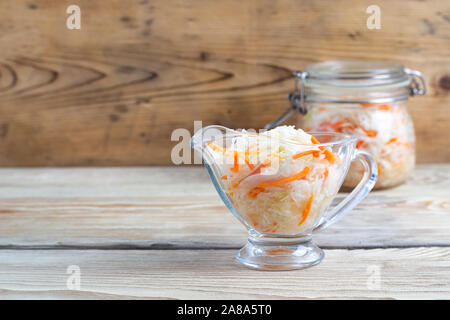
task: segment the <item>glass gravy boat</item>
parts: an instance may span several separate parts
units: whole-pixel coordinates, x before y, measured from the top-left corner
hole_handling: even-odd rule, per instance
[[[222,200],[234,216],[247,228],[249,235],[246,245],[236,255],[238,261],[248,267],[265,270],[288,270],[305,268],[319,263],[324,258],[324,252],[312,242],[312,234],[329,226],[345,215],[363,199],[374,186],[377,178],[377,163],[368,153],[356,149],[356,137],[339,133],[312,133],[316,144],[302,144],[288,139],[276,138],[267,135],[233,130],[220,126],[208,126],[196,132],[191,141],[192,148],[201,155],[213,183]],[[341,187],[350,165],[353,160],[358,160],[364,168],[364,174],[358,185],[338,205],[328,208]]]

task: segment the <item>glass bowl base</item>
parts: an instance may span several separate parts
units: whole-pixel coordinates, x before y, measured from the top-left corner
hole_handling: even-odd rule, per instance
[[[310,241],[299,241],[283,239],[272,239],[265,241],[253,241],[249,239],[246,245],[237,253],[236,257],[237,261],[246,266],[253,269],[277,271],[284,270],[293,270],[306,268],[320,263],[324,256],[324,251]]]

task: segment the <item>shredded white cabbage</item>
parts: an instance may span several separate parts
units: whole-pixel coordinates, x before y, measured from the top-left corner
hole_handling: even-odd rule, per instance
[[[313,228],[338,191],[344,174],[344,163],[339,156],[331,147],[317,146],[312,142],[312,136],[293,126],[281,126],[260,134],[255,134],[244,131],[240,134],[225,138],[225,140],[218,139],[208,144],[209,151],[213,156],[222,173],[222,181],[233,202],[237,211],[251,227],[261,232],[283,234],[295,234]]]

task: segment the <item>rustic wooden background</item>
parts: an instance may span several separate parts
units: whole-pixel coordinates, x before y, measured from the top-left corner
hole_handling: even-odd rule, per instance
[[[418,161],[423,162],[450,162],[450,1],[375,1],[381,8],[382,30],[367,30],[365,9],[374,2],[370,0],[281,1],[263,0],[240,1],[178,0],[68,0],[0,1],[0,157],[0,166],[134,165],[170,164],[171,132],[176,128],[193,129],[193,120],[202,120],[204,125],[216,123],[231,127],[260,127],[277,116],[286,106],[286,96],[292,85],[291,72],[318,61],[333,59],[375,59],[400,61],[406,66],[423,71],[429,86],[429,95],[411,99],[410,107],[418,138]],[[66,8],[75,2],[82,8],[82,30],[66,29]]]

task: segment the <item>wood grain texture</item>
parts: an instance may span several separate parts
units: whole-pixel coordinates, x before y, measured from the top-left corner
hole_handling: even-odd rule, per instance
[[[0,299],[29,298],[33,299],[54,298],[66,299],[137,298],[166,299],[352,299],[450,299],[450,248],[411,248],[406,249],[338,250],[326,250],[326,256],[322,263],[309,269],[286,272],[265,272],[250,270],[240,266],[234,260],[235,250],[153,250],[149,251],[135,250],[82,251],[76,250],[0,250]],[[81,273],[81,291],[68,290],[66,286],[67,277],[66,270],[69,265],[79,265]],[[379,271],[380,278],[379,287],[374,286],[373,271],[374,267]]]
[[[286,97],[292,86],[291,72],[314,62],[333,59],[377,59],[398,61],[409,67],[423,71],[430,89],[428,96],[411,99],[410,108],[418,136],[418,160],[422,162],[450,162],[450,85],[450,2],[437,0],[417,1],[409,0],[393,1],[381,0],[376,3],[382,8],[382,29],[373,31],[366,28],[366,9],[372,2],[368,0],[284,1],[216,1],[110,0],[107,5],[102,1],[81,0],[77,2],[82,11],[82,30],[68,30],[65,26],[67,15],[64,10],[73,2],[50,0],[19,0],[0,2],[0,165],[7,166],[131,165],[170,164],[170,150],[176,143],[170,141],[171,132],[176,128],[193,129],[193,120],[202,120],[204,125],[219,124],[236,128],[259,128],[276,117],[286,106]]]
[[[33,248],[174,249],[239,248],[246,242],[245,228],[231,215],[216,193],[204,168],[184,167],[169,168],[163,167],[148,168],[98,168],[42,169],[0,169],[0,248]],[[324,248],[368,248],[424,246],[450,246],[450,164],[436,165],[419,165],[411,179],[404,185],[393,189],[373,192],[355,209],[346,217],[325,231],[314,236],[315,241]]]

